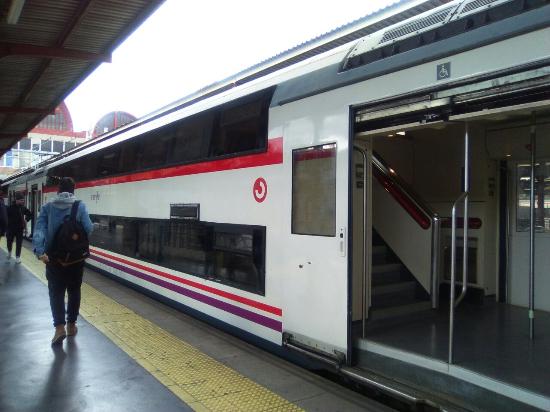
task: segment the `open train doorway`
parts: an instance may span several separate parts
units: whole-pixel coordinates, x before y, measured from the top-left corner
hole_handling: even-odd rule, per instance
[[[438,103],[433,94],[430,101],[402,104],[398,102],[358,108],[355,113],[354,143],[357,153],[354,159],[353,245],[352,287],[354,346],[359,366],[383,373],[386,365],[381,359],[389,358],[427,370],[469,378],[471,383],[505,394],[514,386],[523,394],[536,393],[532,404],[550,399],[550,393],[542,376],[550,366],[549,354],[550,301],[544,297],[550,293],[550,261],[546,252],[550,245],[550,101],[540,94],[534,102],[508,100],[507,104],[493,96],[491,102],[466,108],[453,106],[451,99]],[[370,161],[367,167],[360,165],[362,151]],[[534,341],[530,336],[530,326],[535,318]],[[531,238],[529,230],[531,223],[534,232]],[[368,171],[364,180],[362,170]]]

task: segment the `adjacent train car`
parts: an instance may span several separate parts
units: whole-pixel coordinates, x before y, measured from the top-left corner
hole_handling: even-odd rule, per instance
[[[454,335],[463,325],[515,308],[527,308],[530,318],[548,319],[550,284],[545,274],[550,264],[543,251],[548,241],[550,204],[545,198],[550,148],[544,139],[550,119],[550,5],[544,0],[462,0],[449,2],[388,26],[383,25],[407,11],[403,4],[371,17],[368,34],[305,59],[232,79],[88,143],[3,182],[9,193],[25,190],[35,210],[55,196],[57,180],[72,175],[77,181],[76,197],[85,200],[94,223],[89,266],[269,348],[287,347],[340,366],[356,365],[369,369],[368,353],[379,355],[448,375],[543,409],[550,404],[550,395],[534,371],[519,362],[514,377],[498,375],[498,349],[508,348],[504,338],[494,344],[495,365],[481,370],[470,364],[468,373],[453,368],[458,352],[459,362],[466,362]],[[464,320],[459,306],[486,300]],[[529,271],[526,261],[530,249],[540,259],[536,270]],[[538,206],[532,206],[536,184]],[[472,343],[462,335],[460,345]],[[419,327],[406,336],[413,323]]]

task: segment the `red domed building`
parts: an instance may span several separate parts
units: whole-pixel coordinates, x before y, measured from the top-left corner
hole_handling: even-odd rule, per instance
[[[103,134],[111,131],[134,121],[138,118],[128,113],[123,111],[114,111],[105,115],[97,122],[92,131],[92,138],[95,138]]]

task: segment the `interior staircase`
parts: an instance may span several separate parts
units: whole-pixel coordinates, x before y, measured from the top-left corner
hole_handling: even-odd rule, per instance
[[[372,299],[369,320],[375,320],[392,318],[428,310],[431,306],[429,295],[388,246],[375,230],[373,230],[372,271]]]

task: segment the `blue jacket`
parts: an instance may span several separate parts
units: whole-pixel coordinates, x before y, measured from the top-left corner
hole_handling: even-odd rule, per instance
[[[41,256],[51,245],[58,229],[62,223],[65,216],[70,215],[72,204],[76,200],[72,193],[63,192],[58,194],[56,198],[42,207],[34,229],[33,238],[33,242],[34,252],[37,256]],[[77,213],[77,220],[82,224],[89,237],[93,229],[93,224],[90,219],[88,212],[84,203],[80,202]]]

